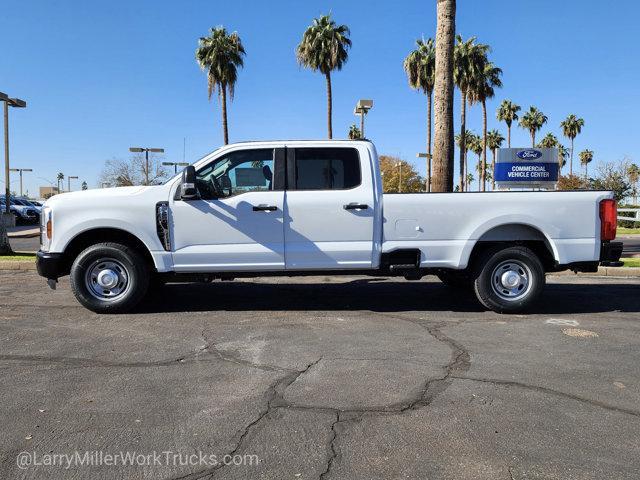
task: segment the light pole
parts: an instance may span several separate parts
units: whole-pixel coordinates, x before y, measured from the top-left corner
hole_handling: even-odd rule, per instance
[[[22,198],[23,194],[23,172],[30,172],[34,171],[30,168],[11,168],[10,171],[19,172],[20,182],[20,195]]]
[[[177,167],[180,166],[186,166],[191,165],[187,162],[162,162],[162,165],[165,166],[174,166],[174,174],[177,174]]]
[[[9,151],[9,117],[8,115],[9,107],[22,108],[26,107],[26,102],[23,100],[15,98],[10,98],[4,93],[0,92],[0,101],[4,101],[4,129],[5,151],[5,182],[6,214],[10,214],[10,204],[9,200],[10,196],[10,174]]]
[[[163,148],[154,148],[134,147],[130,147],[129,150],[131,152],[138,153],[145,152],[145,185],[149,185],[149,152],[165,153]]]
[[[77,179],[80,177],[76,176],[67,176],[68,184],[68,192],[71,192],[71,180],[73,179]]]
[[[423,153],[421,152],[416,155],[419,158],[426,158],[427,160],[427,174],[426,187],[426,191],[429,192],[431,191],[431,165],[432,155],[428,153]]]
[[[399,172],[398,187],[398,192],[401,193],[402,191],[402,186],[401,182],[402,178],[402,162],[400,161],[396,163],[399,168]]]
[[[373,100],[362,99],[358,101],[354,110],[354,115],[360,115],[360,124],[361,138],[365,139],[364,126],[364,117],[373,106]]]

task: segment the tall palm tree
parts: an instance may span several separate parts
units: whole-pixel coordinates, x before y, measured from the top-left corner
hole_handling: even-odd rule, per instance
[[[577,135],[581,133],[581,130],[584,125],[584,120],[575,116],[574,114],[570,114],[565,120],[561,122],[561,127],[563,131],[564,136],[570,139],[571,143],[570,158],[570,175],[572,175],[572,170],[574,147],[574,141]]]
[[[435,45],[433,39],[430,38],[426,40],[420,39],[416,41],[417,48],[408,54],[403,63],[404,69],[407,75],[410,87],[414,89],[421,90],[427,96],[427,158],[426,165],[427,169],[426,190],[429,193],[431,184],[431,119],[432,97],[435,81]]]
[[[469,172],[468,167],[468,152],[471,151],[473,146],[476,141],[479,142],[479,137],[469,130],[465,130],[464,134],[461,133],[455,136],[455,141],[459,148],[463,153],[463,160],[461,166],[460,176],[466,178],[466,176]],[[468,191],[468,185],[464,184],[464,189],[459,191]]]
[[[297,47],[296,54],[299,64],[314,71],[319,71],[325,76],[327,95],[327,118],[328,138],[332,139],[332,95],[331,74],[332,70],[341,70],[348,58],[348,50],[353,42],[349,39],[350,29],[345,25],[338,25],[332,20],[330,15],[326,15],[313,19],[312,23],[305,31],[301,41]]]
[[[454,152],[453,96],[454,92],[454,52],[456,0],[437,0],[436,55],[434,94],[434,123],[435,127],[432,190],[438,192],[453,192]]]
[[[594,154],[594,152],[590,150],[586,149],[579,153],[580,163],[584,166],[585,170],[585,179],[589,178],[588,177],[588,164],[592,162]]]
[[[548,121],[547,116],[546,116],[534,106],[531,106],[529,110],[522,116],[519,123],[521,127],[529,131],[531,138],[532,143],[532,147],[535,147],[535,136],[537,131],[541,129],[543,125]]]
[[[59,194],[62,191],[61,188],[62,183],[65,177],[63,173],[61,172],[59,172],[56,177],[57,179],[57,186]]]
[[[465,154],[465,148],[464,144],[465,140],[466,118],[466,105],[470,91],[477,82],[477,78],[479,74],[484,68],[489,48],[486,44],[476,44],[476,37],[472,37],[465,41],[457,34],[454,52],[454,80],[461,93],[461,135],[460,137],[462,142],[459,159],[461,172],[463,171],[463,165]],[[460,179],[460,191],[464,191],[465,177],[461,174]]]
[[[495,93],[494,88],[503,86],[500,77],[503,71],[492,63],[487,61],[477,75],[474,83],[469,93],[469,103],[472,104],[478,102],[482,104],[483,120],[482,147],[482,169],[480,173],[481,190],[485,192],[486,186],[486,178],[485,180],[486,164],[487,132],[487,112],[486,103],[487,99],[493,98]]]
[[[517,121],[519,117],[518,116],[517,112],[521,110],[521,107],[510,100],[504,99],[501,104],[497,111],[497,120],[506,122],[507,128],[507,144],[508,148],[511,148],[511,128],[513,121]]]
[[[243,58],[245,51],[240,38],[236,31],[229,35],[223,26],[211,28],[208,37],[201,37],[195,55],[197,61],[202,70],[207,72],[208,88],[208,97],[210,101],[214,89],[216,90],[222,106],[222,117],[224,144],[228,144],[227,99],[227,91],[232,101],[238,76],[238,68],[243,66]]]
[[[349,129],[348,136],[349,139],[360,139],[362,136],[360,129],[354,124],[352,124]]]
[[[487,147],[491,150],[492,154],[492,164],[491,168],[492,176],[491,174],[492,190],[496,189],[495,188],[495,167],[496,161],[497,149],[500,148],[505,139],[498,131],[494,129],[487,133]]]

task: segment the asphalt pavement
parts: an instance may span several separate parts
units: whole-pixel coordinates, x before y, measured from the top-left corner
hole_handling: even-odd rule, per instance
[[[291,479],[570,479],[637,478],[640,467],[640,279],[551,277],[537,311],[527,315],[500,315],[482,310],[471,296],[447,288],[432,277],[419,282],[370,278],[324,277],[255,280],[167,286],[151,295],[134,314],[103,316],[82,309],[72,297],[66,278],[54,292],[32,272],[0,272],[0,478]],[[121,452],[139,455],[133,465],[105,465],[104,456]],[[80,454],[69,468],[42,463],[53,454],[70,455]],[[214,464],[207,455],[225,456],[229,460]]]

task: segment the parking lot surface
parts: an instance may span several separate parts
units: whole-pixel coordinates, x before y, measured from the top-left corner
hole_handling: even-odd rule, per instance
[[[153,294],[134,314],[105,316],[93,314],[76,304],[65,278],[53,292],[32,272],[0,272],[0,462],[0,478],[180,478],[367,479],[390,478],[429,479],[568,479],[637,478],[640,467],[640,279],[551,277],[537,312],[527,315],[500,315],[482,310],[471,295],[447,288],[432,277],[416,282],[370,278],[326,277],[268,279],[167,286]],[[157,462],[139,459],[128,465],[108,465],[90,456],[89,463],[66,466],[42,464],[49,454],[71,455],[77,452],[125,453],[233,456],[235,464],[160,456]],[[31,464],[16,464],[22,451],[31,456]]]

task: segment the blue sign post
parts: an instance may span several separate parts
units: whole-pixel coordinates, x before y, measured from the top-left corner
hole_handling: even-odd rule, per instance
[[[511,148],[499,149],[494,174],[495,180],[499,187],[534,188],[544,188],[553,189],[558,179],[559,170],[558,155],[558,150],[551,148],[531,148],[525,149]]]

